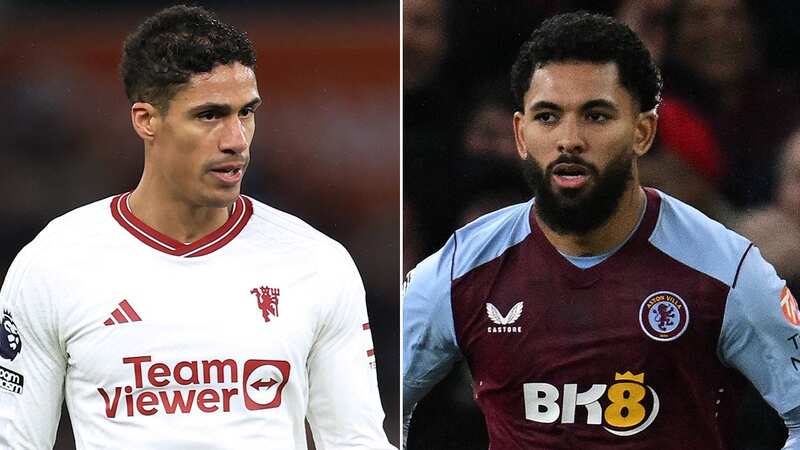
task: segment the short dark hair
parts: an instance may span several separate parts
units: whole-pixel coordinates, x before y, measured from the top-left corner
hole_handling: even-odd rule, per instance
[[[534,71],[552,62],[576,61],[580,62],[603,63],[613,62],[617,65],[621,83],[638,103],[641,111],[648,111],[657,107],[661,100],[662,77],[659,70],[646,47],[634,32],[625,25],[608,16],[581,11],[551,17],[543,22],[531,35],[530,39],[523,44],[511,71],[511,83],[516,107],[520,111],[524,111],[524,97],[529,88]]]
[[[131,102],[148,102],[163,111],[167,111],[169,102],[181,87],[195,74],[210,72],[217,65],[225,65],[238,62],[247,67],[254,68],[256,61],[255,49],[246,34],[221,21],[212,13],[201,7],[191,7],[183,5],[177,5],[160,11],[143,22],[125,39],[120,71],[128,98]]]

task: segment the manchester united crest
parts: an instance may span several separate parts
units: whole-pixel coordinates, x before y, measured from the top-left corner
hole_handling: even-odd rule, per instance
[[[667,291],[660,291],[651,294],[645,298],[640,307],[639,318],[641,327],[645,334],[655,340],[667,342],[677,339],[687,328],[689,321],[689,311],[686,302],[675,293]]]
[[[263,318],[265,322],[270,322],[270,319],[278,317],[278,308],[280,289],[266,286],[262,286],[259,288],[254,288],[249,292],[257,297],[257,307],[261,310]]]

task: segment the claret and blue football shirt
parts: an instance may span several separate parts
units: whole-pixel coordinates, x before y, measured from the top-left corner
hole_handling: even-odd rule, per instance
[[[420,263],[411,275],[404,301],[403,388],[406,421],[416,403],[461,359],[466,359],[472,374],[474,395],[485,416],[492,449],[730,449],[738,401],[747,377],[778,412],[784,415],[800,405],[800,314],[795,299],[772,268],[749,241],[664,193],[646,188],[647,204],[637,229],[622,246],[610,254],[583,264],[561,255],[545,237],[534,218],[534,201],[505,208],[483,217],[457,231],[440,251]]]

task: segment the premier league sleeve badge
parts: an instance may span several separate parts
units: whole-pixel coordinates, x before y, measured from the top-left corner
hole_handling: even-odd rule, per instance
[[[2,321],[0,321],[0,357],[10,360],[14,360],[21,350],[22,344],[18,329],[9,311],[4,310],[3,312]]]

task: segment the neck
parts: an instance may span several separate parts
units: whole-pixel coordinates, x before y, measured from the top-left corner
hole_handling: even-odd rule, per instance
[[[638,223],[646,203],[646,196],[643,189],[636,183],[631,183],[632,187],[624,193],[616,210],[605,224],[594,230],[582,235],[564,234],[558,234],[550,228],[535,214],[535,219],[545,236],[556,249],[565,254],[573,256],[592,256],[604,254],[621,245],[634,230]]]
[[[230,214],[230,207],[215,207],[201,206],[193,204],[185,198],[179,198],[163,190],[155,189],[153,185],[145,181],[144,176],[136,189],[132,192],[128,199],[131,212],[140,220],[159,232],[179,242],[190,243],[199,239],[209,234],[221,226],[227,221]]]

